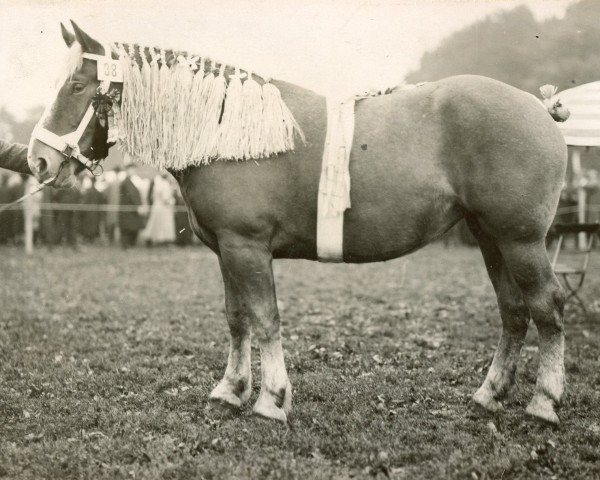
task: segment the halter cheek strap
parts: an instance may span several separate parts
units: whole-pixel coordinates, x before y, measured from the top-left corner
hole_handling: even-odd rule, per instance
[[[94,115],[94,108],[91,102],[86,111],[76,130],[73,132],[60,136],[44,127],[43,124],[45,117],[44,115],[35,127],[32,133],[32,139],[36,139],[43,143],[60,152],[67,160],[73,158],[83,164],[85,168],[93,172],[98,165],[98,160],[95,161],[83,155],[80,151],[79,143],[85,131]],[[110,45],[104,45],[105,55],[99,55],[88,53],[83,53],[82,57],[98,62],[112,58]],[[103,80],[99,88],[101,92],[107,92],[110,86],[110,80]]]
[[[79,142],[91,120],[94,114],[94,110],[91,104],[87,110],[76,131],[65,135],[60,136],[43,127],[40,122],[36,125],[32,133],[32,137],[53,148],[68,158],[74,158],[81,162],[87,169],[91,169],[95,167],[95,162],[80,153]]]

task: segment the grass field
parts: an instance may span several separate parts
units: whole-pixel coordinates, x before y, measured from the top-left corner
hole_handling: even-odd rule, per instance
[[[122,250],[84,246],[77,255],[65,249],[39,250],[27,258],[19,248],[0,249],[1,300],[0,323],[0,477],[21,479],[288,478],[468,478],[600,478],[600,317],[580,318],[575,310],[567,318],[566,368],[568,385],[559,428],[538,425],[525,418],[524,409],[533,392],[538,359],[536,328],[531,327],[519,367],[517,383],[501,416],[480,417],[472,410],[468,400],[482,382],[501,330],[495,299],[478,250],[434,245],[409,257],[382,264],[335,266],[299,261],[278,261],[275,265],[289,375],[294,388],[294,408],[287,427],[252,417],[251,408],[259,387],[258,351],[253,352],[254,392],[250,403],[237,417],[221,418],[205,410],[208,395],[225,370],[228,342],[222,287],[216,258],[207,248]],[[594,255],[585,289],[589,301],[600,297],[600,254]]]

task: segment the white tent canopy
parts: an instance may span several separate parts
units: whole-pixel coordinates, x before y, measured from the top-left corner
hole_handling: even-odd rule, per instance
[[[569,110],[571,114],[569,119],[563,123],[559,123],[559,127],[563,134],[567,145],[574,146],[600,146],[600,80],[559,92],[556,96]]]
[[[553,98],[558,99],[568,108],[571,114],[567,121],[558,124],[568,146],[575,147],[570,149],[570,157],[574,178],[574,185],[577,190],[578,220],[580,224],[586,221],[587,198],[582,175],[580,151],[580,147],[595,147],[600,146],[600,80],[575,87],[561,92]],[[585,249],[586,242],[585,233],[580,233],[578,241],[580,249]]]

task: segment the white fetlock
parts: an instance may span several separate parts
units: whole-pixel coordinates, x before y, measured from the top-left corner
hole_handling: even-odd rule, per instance
[[[489,387],[485,384],[480,387],[480,388],[472,397],[473,402],[479,407],[488,412],[496,413],[503,410],[502,404],[495,399],[493,393]]]
[[[223,379],[213,390],[210,395],[209,400],[212,402],[216,402],[228,405],[234,408],[239,408],[249,399],[251,392],[250,386],[244,389],[239,395],[235,393],[231,382]]]
[[[283,408],[280,408],[276,406],[271,395],[265,394],[267,395],[261,394],[258,399],[253,409],[253,414],[260,416],[264,418],[275,420],[285,424],[287,423],[287,417],[286,413]]]
[[[560,421],[555,411],[555,401],[545,395],[540,393],[536,393],[526,408],[526,413],[537,420],[554,425],[559,425]]]
[[[279,395],[274,394],[265,389],[261,390],[259,397],[253,409],[253,413],[262,417],[279,421],[283,423],[287,423],[287,415],[290,413],[292,404],[292,392],[291,383],[288,381],[285,389],[278,390],[283,393],[283,398]]]

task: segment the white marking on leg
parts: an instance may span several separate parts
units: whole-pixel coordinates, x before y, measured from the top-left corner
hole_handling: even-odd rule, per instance
[[[261,416],[287,423],[287,415],[291,409],[292,396],[291,387],[285,366],[283,351],[279,335],[277,335],[277,339],[261,343],[261,391],[253,410],[257,414]]]
[[[249,334],[240,339],[231,338],[227,367],[223,378],[211,393],[210,399],[221,400],[234,406],[239,407],[249,399],[251,392],[251,343]]]
[[[279,408],[282,408],[285,399],[286,389],[289,382],[284,360],[284,356],[280,337],[276,340],[265,344],[261,346],[261,367],[262,381],[261,390],[270,393],[274,398],[275,405]]]

